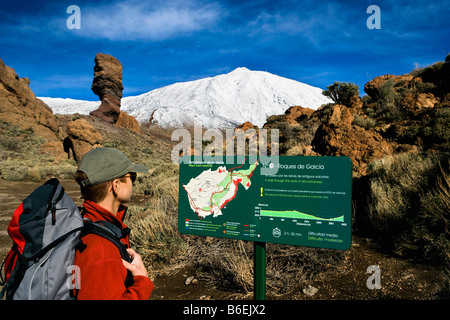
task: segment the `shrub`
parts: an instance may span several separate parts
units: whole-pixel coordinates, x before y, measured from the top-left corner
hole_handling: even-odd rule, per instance
[[[253,249],[250,243],[239,240],[235,240],[211,238],[207,238],[205,243],[197,243],[195,253],[191,255],[192,261],[202,277],[216,283],[218,287],[222,290],[235,292],[248,293],[253,289],[253,261],[251,256]]]
[[[18,168],[11,170],[2,171],[2,173],[1,177],[6,181],[19,181],[24,180],[27,175],[27,168],[25,167],[18,167]]]
[[[395,94],[393,87],[394,87],[394,80],[395,79],[391,78],[386,81],[380,86],[379,86],[377,95],[378,99],[387,103],[393,103]]]
[[[440,146],[444,150],[450,150],[450,108],[446,107],[442,108],[436,108],[432,110],[430,117],[430,123],[426,126],[421,127],[422,130],[421,135],[423,138],[424,142],[431,146],[432,145],[436,145]],[[429,127],[428,131],[424,130]]]
[[[350,103],[350,98],[355,95],[359,95],[359,88],[355,83],[339,82],[335,81],[332,85],[327,86],[327,90],[322,91],[322,94],[332,99],[335,103],[344,105],[348,106]]]
[[[205,242],[196,246],[196,252],[190,254],[190,259],[195,262],[195,267],[199,270],[203,277],[217,284],[222,290],[234,292],[248,293],[253,291],[253,281],[254,267],[253,263],[254,253],[253,242],[225,239],[215,239],[207,238]],[[303,285],[310,279],[323,271],[338,268],[345,254],[341,251],[337,250],[275,244],[267,244],[266,249],[266,267],[267,291],[272,294],[284,294]]]
[[[431,91],[437,87],[432,83],[428,82],[427,82],[420,82],[416,84],[415,85],[414,89],[416,93],[424,93],[433,92]]]
[[[353,123],[351,124],[359,126],[367,130],[368,130],[374,127],[376,123],[374,119],[370,117],[365,117],[355,113]]]
[[[40,172],[38,168],[28,168],[27,175],[27,180],[30,181],[35,182],[39,182],[41,181],[41,177]]]
[[[435,263],[442,263],[449,259],[448,253],[450,248],[450,226],[449,207],[450,201],[449,172],[450,172],[448,155],[421,155],[417,153],[404,153],[374,161],[369,165],[370,187],[370,195],[368,201],[368,213],[370,222],[381,238],[396,253],[405,257],[413,257]]]
[[[7,150],[12,151],[18,153],[22,152],[24,146],[23,142],[19,141],[17,138],[11,137],[5,137],[0,140],[0,146],[5,148]]]
[[[145,175],[139,175],[132,193],[139,197],[145,195],[145,206],[130,206],[127,223],[133,231],[130,236],[130,240],[133,246],[137,248],[147,266],[151,266],[149,272],[153,275],[169,273],[183,266],[183,257],[188,256],[186,252],[187,248],[186,244],[181,235],[177,230],[178,190],[178,166],[171,164],[162,164],[155,168],[151,174]]]

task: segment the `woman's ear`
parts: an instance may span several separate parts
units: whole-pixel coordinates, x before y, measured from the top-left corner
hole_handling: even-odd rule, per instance
[[[112,181],[111,186],[111,190],[113,193],[115,197],[119,192],[120,186],[120,179],[115,179],[113,180]]]

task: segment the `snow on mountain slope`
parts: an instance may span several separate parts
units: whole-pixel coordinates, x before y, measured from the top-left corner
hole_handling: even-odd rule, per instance
[[[59,114],[72,114],[76,113],[83,114],[88,114],[92,111],[97,109],[101,103],[100,101],[92,101],[78,100],[67,98],[59,98],[41,97],[37,97],[45,103],[52,109],[54,113]]]
[[[200,122],[206,127],[233,127],[247,121],[259,126],[263,125],[268,117],[275,114],[281,114],[292,105],[299,105],[315,109],[331,100],[322,95],[322,89],[313,87],[296,81],[280,77],[266,72],[256,71],[251,71],[245,68],[238,68],[230,73],[194,81],[174,84],[134,97],[123,98],[121,108],[130,114],[136,117],[139,122],[147,121],[153,116],[153,121],[157,121],[161,126],[180,127],[195,120]]]
[[[134,116],[140,122],[145,122],[152,118],[153,122],[165,127],[181,127],[200,121],[206,128],[223,128],[234,127],[247,121],[261,127],[269,116],[277,114],[282,114],[290,107],[296,105],[316,109],[323,104],[331,102],[328,98],[322,95],[322,89],[310,86],[303,83],[260,71],[251,71],[245,68],[238,68],[230,73],[188,82],[177,83],[136,96],[122,98],[121,109]],[[90,108],[88,112],[96,109],[92,102],[87,102],[86,106],[79,104],[70,107],[59,102],[54,103],[41,97],[57,114],[61,110],[81,113]]]

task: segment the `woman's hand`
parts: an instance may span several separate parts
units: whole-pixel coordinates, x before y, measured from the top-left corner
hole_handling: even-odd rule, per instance
[[[125,268],[131,272],[133,276],[143,276],[148,277],[148,274],[146,269],[143,263],[140,255],[136,253],[133,249],[127,249],[127,250],[130,255],[132,259],[132,262],[130,263],[122,259],[123,265],[124,263]]]

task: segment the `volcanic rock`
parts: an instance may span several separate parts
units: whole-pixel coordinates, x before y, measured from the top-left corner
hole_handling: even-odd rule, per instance
[[[315,110],[308,108],[304,108],[300,106],[293,106],[291,107],[285,111],[285,121],[290,124],[293,125],[297,124],[302,121],[309,118],[314,112]]]
[[[97,110],[91,112],[90,114],[96,116],[105,121],[112,124],[116,123],[119,117],[120,113],[121,99],[123,95],[122,74],[122,66],[119,60],[109,54],[98,53],[95,58],[94,75],[93,83],[91,88],[94,93],[99,96],[102,103]]]
[[[242,129],[244,132],[248,130],[249,129],[255,129],[255,130],[259,128],[251,123],[252,122],[247,121],[245,122],[244,123],[240,125],[235,128],[235,132],[238,129]]]
[[[418,77],[420,77],[424,83],[430,83],[434,85],[434,88],[431,89],[431,92],[436,96],[440,96],[440,97],[444,96],[449,93],[450,83],[450,60],[448,55],[445,60],[445,62],[438,62],[430,66],[423,69],[418,72]]]
[[[330,156],[347,156],[353,160],[354,171],[359,175],[366,175],[367,164],[373,160],[393,153],[393,148],[380,134],[372,130],[366,130],[358,126],[352,125],[354,118],[347,107],[340,105],[336,105],[332,107],[327,122],[321,123],[315,134],[314,138],[311,144],[314,151],[320,154]]]
[[[116,123],[114,124],[117,126],[127,128],[136,132],[140,132],[140,127],[138,122],[135,117],[129,115],[125,112],[124,111],[120,111],[120,113]]]
[[[85,119],[78,119],[67,123],[67,129],[68,137],[66,137],[63,143],[64,145],[64,150],[70,155],[72,154],[74,159],[79,162],[83,156],[90,150],[101,146],[102,141],[102,137],[100,133]]]
[[[381,98],[383,94],[382,91],[383,87],[387,85],[385,84],[390,80],[393,92],[396,93],[398,89],[405,87],[410,87],[422,82],[422,80],[410,74],[401,75],[397,76],[388,74],[388,75],[379,76],[370,81],[365,84],[364,90],[372,99],[377,100]]]
[[[362,100],[361,99],[358,95],[353,95],[350,99],[348,108],[351,108],[356,110],[360,110],[362,108],[363,104]]]
[[[307,286],[307,287],[302,290],[304,294],[310,297],[311,297],[317,293],[318,292],[318,288],[314,287],[310,285]]]
[[[401,106],[403,110],[407,112],[409,116],[413,117],[417,117],[418,115],[422,113],[425,108],[433,108],[438,102],[434,95],[430,93],[422,93],[416,94],[410,93],[405,95],[405,96],[401,102]]]

